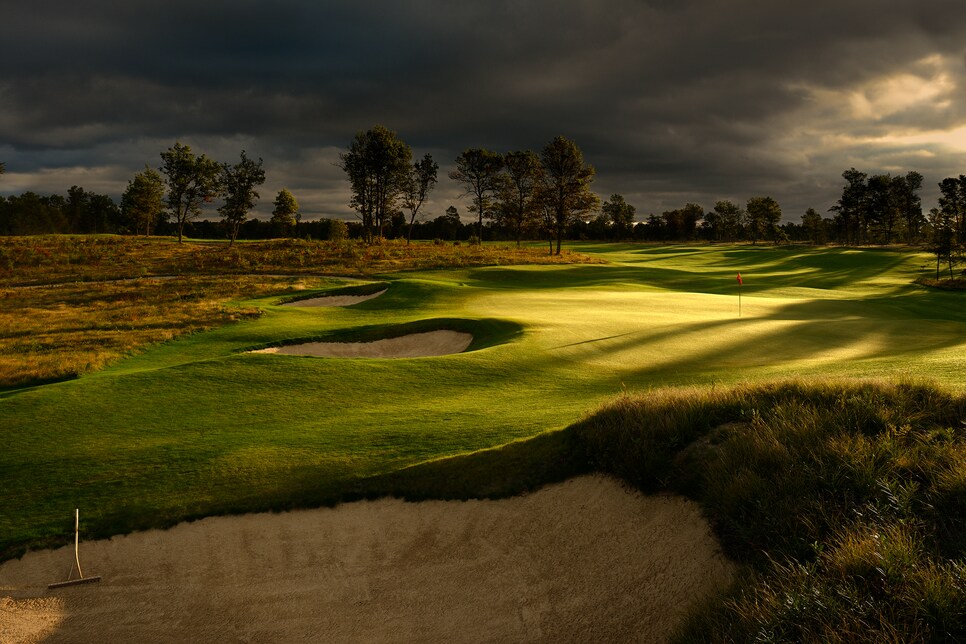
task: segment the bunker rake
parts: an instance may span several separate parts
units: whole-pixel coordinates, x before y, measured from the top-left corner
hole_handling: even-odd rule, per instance
[[[79,509],[75,509],[75,559],[70,570],[66,581],[52,583],[47,586],[50,589],[82,584],[97,582],[101,580],[101,576],[96,576],[84,577],[79,560]],[[76,579],[70,579],[74,568],[75,563],[79,577]]]

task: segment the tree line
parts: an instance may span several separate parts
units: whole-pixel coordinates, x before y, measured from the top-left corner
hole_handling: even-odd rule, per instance
[[[237,164],[219,163],[178,142],[162,154],[158,169],[147,167],[130,180],[118,206],[111,198],[73,185],[65,196],[30,193],[0,199],[0,234],[83,233],[175,234],[181,242],[186,228],[200,237],[257,238],[296,236],[323,238],[350,236],[372,242],[376,237],[413,238],[479,241],[485,237],[496,240],[546,239],[558,255],[563,239],[630,240],[672,242],[703,240],[714,242],[795,242],[857,244],[927,244],[937,257],[937,276],[941,266],[951,274],[966,258],[966,174],[941,180],[939,205],[924,216],[919,195],[925,178],[915,170],[897,175],[864,173],[852,167],[841,174],[846,184],[827,218],[810,207],[799,220],[782,223],[781,205],[770,196],[751,197],[743,204],[721,199],[708,211],[694,202],[638,221],[635,208],[619,193],[603,201],[590,189],[596,173],[575,142],[558,135],[539,152],[521,150],[501,153],[483,148],[468,148],[458,156],[449,178],[462,186],[475,222],[466,225],[454,205],[430,221],[422,210],[438,180],[439,165],[428,153],[414,163],[412,148],[388,128],[378,125],[357,133],[338,161],[350,185],[350,205],[360,221],[335,224],[330,220],[302,223],[297,200],[286,188],[276,195],[271,221],[265,222],[248,217],[259,197],[257,189],[266,180],[262,159],[252,160],[243,149]],[[197,221],[205,205],[219,201],[220,222]]]
[[[469,211],[477,216],[477,230],[473,240],[480,241],[484,236],[484,221],[511,232],[518,245],[525,235],[535,233],[544,235],[552,244],[555,239],[558,255],[569,224],[578,217],[595,209],[600,200],[590,189],[595,173],[594,168],[585,162],[578,146],[571,140],[558,136],[548,143],[539,154],[531,150],[500,153],[484,148],[467,148],[455,159],[455,168],[448,176],[464,188],[463,196],[470,197]],[[358,214],[366,241],[383,236],[385,226],[395,214],[407,209],[410,233],[424,201],[437,182],[438,165],[428,153],[418,162],[412,163],[412,149],[393,132],[380,124],[367,130],[358,132],[346,152],[340,155],[340,166],[346,174],[352,195],[350,205]]]
[[[871,175],[857,170],[853,167],[843,172],[842,176],[845,181],[841,197],[829,211],[836,213],[831,221],[823,220],[812,210],[803,217],[803,223],[819,238],[854,245],[861,244],[926,243],[937,259],[937,280],[944,264],[952,278],[956,266],[966,262],[966,175],[945,178],[939,183],[940,195],[938,206],[924,216],[919,195],[924,179],[920,173],[911,170],[903,175],[878,174]]]
[[[125,234],[176,234],[181,243],[187,225],[201,216],[203,205],[222,200],[217,207],[223,232],[233,244],[260,196],[257,189],[265,180],[263,161],[250,159],[243,149],[238,163],[219,163],[202,154],[196,156],[189,146],[177,142],[161,155],[161,166],[157,169],[146,167],[129,181],[118,206],[110,196],[93,193],[76,186],[70,187],[66,198],[59,195],[42,196],[31,191],[7,198],[0,196],[0,235],[19,235],[57,233],[80,234],[114,233]],[[284,235],[298,222],[298,203],[288,189],[282,189],[275,199],[272,226]],[[0,175],[4,168],[0,163]]]

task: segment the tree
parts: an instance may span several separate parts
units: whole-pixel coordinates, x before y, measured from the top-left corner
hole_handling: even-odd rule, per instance
[[[136,174],[133,179],[129,181],[126,189],[122,196],[121,205],[122,214],[132,228],[135,234],[140,234],[143,229],[144,236],[150,236],[152,228],[161,220],[163,211],[164,182],[160,174],[150,167],[146,167],[144,171]]]
[[[67,232],[71,234],[80,233],[97,232],[96,227],[92,230],[84,224],[87,224],[89,206],[89,196],[83,188],[73,185],[68,190],[68,195],[64,210],[64,214],[67,220],[68,227]]]
[[[665,211],[661,216],[664,221],[664,227],[668,234],[674,239],[681,241],[693,239],[697,230],[697,223],[704,218],[704,211],[702,206],[692,203],[688,203],[682,208],[670,211]]]
[[[44,197],[36,193],[29,191],[19,196],[13,195],[6,199],[5,206],[4,221],[0,221],[0,233],[7,235],[26,235],[60,233],[65,231],[67,226],[63,211],[66,202],[62,197],[56,196]]]
[[[842,195],[836,204],[829,209],[836,213],[835,220],[846,244],[858,244],[864,241],[867,221],[867,173],[860,172],[853,167],[843,172],[842,176],[846,181]]]
[[[433,189],[437,182],[438,165],[433,159],[430,153],[426,153],[422,160],[415,163],[412,167],[402,194],[404,207],[410,211],[410,217],[407,235],[407,244],[411,243],[412,230],[420,208],[427,198],[429,193]]]
[[[953,268],[961,256],[962,247],[957,242],[955,231],[957,219],[952,209],[934,208],[930,211],[929,223],[932,229],[932,239],[928,249],[936,255],[937,260],[936,269],[936,279],[940,279],[940,270],[943,262],[947,262],[950,278],[953,278]]]
[[[754,245],[760,239],[775,238],[782,213],[779,204],[773,198],[766,196],[764,197],[754,197],[748,200],[746,207],[749,231]]]
[[[940,211],[949,222],[955,243],[962,245],[966,243],[966,175],[961,175],[957,178],[951,177],[943,179],[939,184],[941,195],[939,199]]]
[[[919,172],[909,170],[904,177],[897,177],[894,186],[897,192],[896,197],[899,214],[904,220],[907,243],[914,243],[920,240],[922,235],[922,228],[926,221],[922,212],[921,199],[918,193],[921,189],[924,178]]]
[[[120,211],[110,196],[89,192],[81,187],[75,185],[68,188],[68,196],[61,209],[66,225],[64,229],[56,232],[66,232],[72,234],[86,234],[109,233],[117,232],[122,225]]]
[[[721,238],[727,241],[735,241],[743,237],[745,214],[739,205],[727,200],[716,201],[713,211],[719,217],[719,225],[721,233]]]
[[[539,205],[537,201],[537,193],[541,181],[542,169],[539,157],[532,150],[510,152],[504,156],[504,179],[498,186],[498,204],[496,215],[498,222],[510,231],[519,247],[525,229],[537,220],[539,213]]]
[[[582,153],[575,143],[561,136],[557,136],[544,149],[540,155],[543,171],[540,193],[545,210],[545,216],[552,217],[552,225],[556,238],[556,255],[560,254],[563,235],[567,224],[572,218],[597,208],[600,202],[599,197],[591,191],[590,187],[595,175],[594,167],[584,163]]]
[[[456,158],[456,169],[449,174],[450,178],[464,184],[466,189],[462,196],[473,195],[473,203],[469,211],[478,213],[478,237],[482,242],[483,234],[483,218],[492,216],[492,197],[501,187],[505,179],[501,171],[504,166],[504,159],[502,155],[483,148],[472,148],[466,150]]]
[[[962,261],[966,246],[966,174],[958,177],[947,177],[939,183],[940,193],[939,208],[930,210],[930,222],[932,230],[932,241],[929,248],[937,255],[937,280],[939,276],[939,268],[942,261],[947,263],[950,275],[953,278],[953,266]]]
[[[918,172],[913,171],[894,177],[888,174],[868,177],[865,188],[865,201],[866,223],[876,235],[876,240],[882,243],[892,244],[898,233],[902,232],[905,240],[910,242],[918,238],[924,220],[921,207],[921,200],[917,193],[921,188],[923,177]]]
[[[820,214],[813,208],[808,208],[801,218],[803,228],[808,239],[813,244],[818,244],[827,242],[827,237],[825,227],[825,221]]]
[[[209,203],[218,195],[220,188],[219,182],[221,171],[219,164],[202,154],[196,157],[192,152],[190,146],[177,143],[161,154],[162,160],[161,173],[165,176],[168,189],[166,204],[174,218],[177,226],[179,243],[182,242],[184,225],[201,214],[202,203]]]
[[[330,224],[328,236],[328,241],[340,243],[344,241],[348,238],[348,227],[345,221],[337,219],[330,221]]]
[[[358,212],[363,224],[363,235],[366,242],[371,243],[373,239],[373,225],[378,226],[381,237],[383,224],[397,209],[396,202],[409,180],[412,152],[408,145],[398,139],[396,133],[381,125],[376,125],[370,130],[357,132],[347,152],[340,154],[340,167],[346,172],[352,192],[350,206]]]
[[[443,214],[433,220],[434,228],[438,237],[444,237],[451,240],[455,240],[461,225],[461,220],[458,210],[455,206],[450,205]]]
[[[283,188],[277,195],[273,203],[274,207],[270,222],[275,230],[286,236],[290,234],[296,223],[295,217],[299,210],[299,205],[295,198],[287,188]]]
[[[719,213],[713,210],[705,213],[704,222],[702,228],[702,232],[707,239],[711,242],[719,241],[723,238],[722,223],[722,219]]]
[[[90,232],[116,233],[125,231],[119,207],[109,195],[100,194],[89,192],[87,196],[87,210],[85,218],[85,225]]]
[[[666,222],[662,216],[652,213],[650,213],[644,223],[645,224],[634,231],[640,230],[644,239],[651,241],[666,241],[669,237]]]
[[[222,164],[220,181],[224,196],[224,202],[218,209],[229,232],[229,249],[237,237],[240,226],[246,221],[248,214],[254,206],[260,196],[256,188],[265,182],[265,173],[262,166],[263,162],[260,157],[257,162],[248,158],[243,149],[239,163],[233,165],[227,164]]]
[[[609,201],[605,201],[601,207],[602,214],[606,217],[610,225],[614,238],[618,240],[626,238],[631,234],[636,211],[634,207],[626,202],[624,197],[619,194],[612,194]]]

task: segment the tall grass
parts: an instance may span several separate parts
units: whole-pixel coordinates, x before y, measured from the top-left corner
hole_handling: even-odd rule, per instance
[[[281,293],[296,293],[304,289],[321,287],[327,281],[314,278],[235,276],[187,276],[164,280],[147,278],[121,282],[75,283],[53,285],[40,288],[0,288],[0,389],[23,387],[72,378],[97,370],[153,344],[259,315],[262,309],[233,306],[228,303],[238,298]]]
[[[694,617],[682,637],[684,641],[959,641],[966,639],[966,441],[966,398],[955,398],[930,385],[901,382],[822,383],[788,382],[723,390],[668,390],[618,400],[573,428],[592,466],[614,474],[645,490],[674,490],[701,502],[728,553],[752,571],[723,599]]]
[[[392,241],[370,246],[355,241],[315,242],[288,239],[238,244],[231,248],[216,242],[178,244],[171,239],[58,235],[31,237],[0,237],[0,390],[24,387],[73,378],[99,369],[152,344],[259,315],[261,309],[230,307],[230,300],[322,287],[326,282],[283,276],[336,274],[358,276],[409,269],[528,263],[600,262],[575,253],[551,258],[533,249],[493,246],[413,245]],[[152,275],[174,279],[156,280]]]
[[[463,245],[419,243],[408,244],[400,240],[386,240],[372,246],[355,240],[335,242],[286,239],[241,243],[231,247],[219,242],[188,242],[180,244],[169,238],[147,238],[55,235],[30,237],[0,237],[0,285],[14,286],[166,275],[273,274],[330,274],[360,276],[415,269],[522,264],[603,263],[600,259],[568,252],[560,256],[550,256],[537,249],[495,245]]]

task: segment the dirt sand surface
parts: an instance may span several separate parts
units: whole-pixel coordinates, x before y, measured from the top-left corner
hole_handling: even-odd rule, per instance
[[[645,497],[606,477],[586,476],[508,500],[410,503],[389,499],[308,511],[210,518],[161,531],[154,530],[80,545],[85,574],[103,576],[102,582],[48,591],[47,583],[66,578],[74,548],[35,552],[0,566],[0,638],[5,642],[199,642],[518,642],[663,641],[693,601],[727,584],[733,574],[695,504],[677,497]]]
[[[257,350],[250,353],[275,353],[289,355],[302,355],[324,357],[354,358],[358,357],[379,358],[403,358],[437,356],[459,353],[467,349],[474,338],[471,334],[447,330],[413,334],[371,342],[337,343],[314,342]]]
[[[386,292],[386,288],[373,294],[353,296],[351,295],[337,296],[324,296],[293,301],[282,304],[282,306],[299,307],[324,307],[347,306],[353,305],[361,302],[376,298]]]

